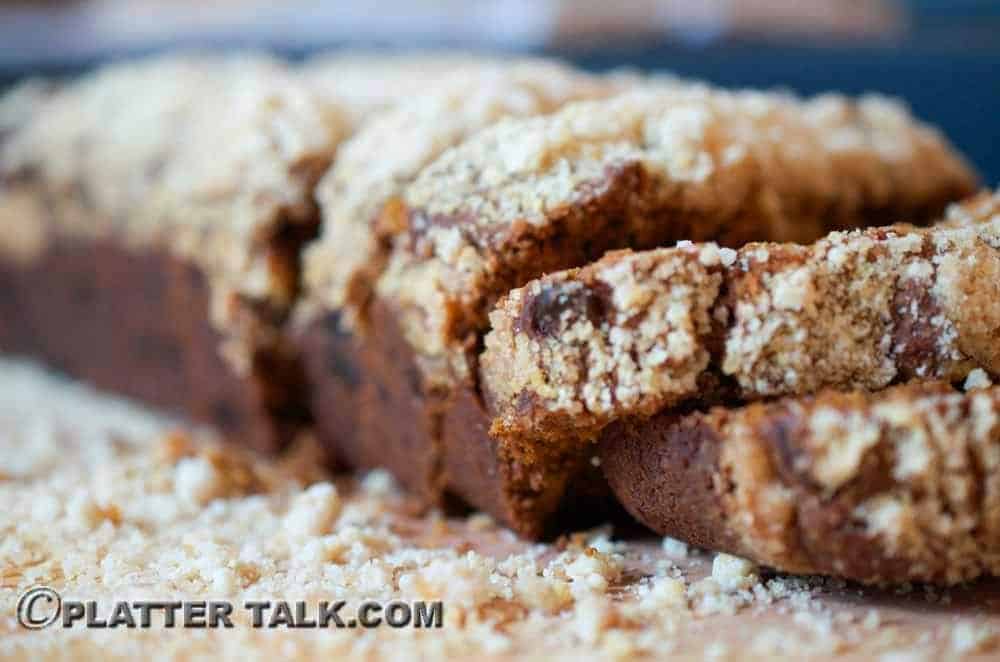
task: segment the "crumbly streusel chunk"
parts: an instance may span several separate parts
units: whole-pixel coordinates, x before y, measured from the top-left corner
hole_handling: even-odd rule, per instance
[[[377,292],[399,308],[405,333],[422,356],[432,382],[465,376],[469,365],[461,350],[485,326],[487,310],[500,295],[542,273],[586,263],[612,248],[646,248],[686,239],[739,244],[752,239],[813,240],[828,230],[870,224],[873,218],[923,218],[972,190],[974,177],[937,132],[915,121],[897,103],[873,96],[854,101],[831,95],[806,101],[783,95],[752,92],[726,92],[694,86],[666,89],[653,84],[607,100],[576,103],[549,117],[502,121],[434,161],[405,191],[395,217],[408,228],[396,241],[386,270]]]
[[[607,429],[602,464],[618,497],[639,519],[665,535],[707,543],[773,567],[801,573],[834,574],[867,582],[929,581],[951,585],[1000,570],[1000,390],[994,387],[962,393],[943,383],[930,382],[895,387],[879,393],[823,391],[819,395],[733,409],[719,408],[669,420],[665,417]],[[677,493],[676,481],[690,478],[681,501],[665,496]],[[670,485],[661,473],[670,461]]]
[[[312,244],[305,256],[305,280],[310,300],[353,311],[363,304],[383,266],[391,237],[404,229],[406,224],[391,223],[395,215],[390,211],[380,216],[383,207],[399,194],[428,163],[478,130],[507,117],[537,115],[552,112],[568,101],[607,96],[627,85],[627,79],[589,76],[556,62],[540,60],[520,60],[512,63],[482,62],[445,69],[435,80],[427,80],[421,93],[371,118],[340,149],[333,166],[317,187],[317,197],[323,210],[323,230],[320,239]]]
[[[511,292],[490,316],[493,327],[480,362],[483,392],[495,416],[494,432],[534,438],[593,438],[598,428],[619,417],[648,415],[686,400],[712,401],[728,395],[752,399],[814,392],[825,387],[874,390],[912,379],[962,380],[974,367],[1000,375],[1000,249],[1000,192],[991,207],[978,199],[950,213],[967,221],[926,229],[898,226],[832,234],[813,245],[750,244],[736,252],[710,244],[689,244],[649,252],[613,254],[583,269],[552,274]]]

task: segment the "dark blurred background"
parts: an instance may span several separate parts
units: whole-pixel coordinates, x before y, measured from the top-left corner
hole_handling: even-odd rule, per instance
[[[109,58],[153,52],[173,47],[226,48],[262,47],[296,58],[329,48],[374,49],[438,49],[446,47],[559,55],[591,69],[622,67],[669,71],[730,86],[785,87],[805,94],[838,89],[850,93],[877,91],[904,98],[919,116],[940,126],[971,159],[991,186],[1000,183],[1000,83],[1000,0],[637,0],[629,3],[598,0],[403,0],[371,3],[293,0],[278,3],[249,0],[0,0],[0,86],[31,74],[70,75]]]

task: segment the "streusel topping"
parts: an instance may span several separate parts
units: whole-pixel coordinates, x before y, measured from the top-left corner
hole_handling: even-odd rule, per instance
[[[51,223],[49,231],[94,238],[114,233],[118,240],[138,246],[161,245],[198,263],[228,287],[256,297],[267,297],[272,284],[265,242],[280,221],[292,224],[313,222],[311,189],[350,126],[345,113],[323,102],[281,62],[248,54],[224,56],[173,56],[123,63],[103,68],[61,88],[5,146],[0,170],[52,202],[52,216],[31,221],[36,224]]]
[[[399,307],[405,331],[433,375],[449,371],[463,377],[469,368],[460,351],[485,324],[487,310],[500,295],[542,273],[585,263],[611,248],[643,248],[683,240],[717,239],[735,245],[751,239],[812,240],[831,229],[868,224],[872,213],[884,209],[922,214],[972,190],[971,172],[935,130],[916,122],[899,104],[876,96],[853,101],[832,95],[804,101],[786,95],[751,92],[726,92],[698,86],[648,86],[608,100],[576,103],[549,117],[505,120],[480,133],[429,165],[405,192],[399,217],[408,229],[396,241],[378,292]]]
[[[392,210],[381,216],[382,208],[393,201],[429,162],[477,131],[507,117],[540,115],[551,112],[569,101],[610,95],[624,86],[629,79],[586,75],[554,61],[524,60],[511,63],[482,63],[477,68],[469,65],[442,73],[438,79],[426,82],[425,89],[388,110],[372,117],[340,149],[333,166],[317,187],[317,196],[323,211],[323,232],[319,240],[311,245],[305,257],[305,280],[311,297],[336,308],[362,306],[381,270],[392,237],[404,229],[406,224],[391,224]]]

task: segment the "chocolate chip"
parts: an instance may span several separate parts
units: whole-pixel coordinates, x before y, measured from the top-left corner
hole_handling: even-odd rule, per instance
[[[892,304],[892,313],[894,320],[892,339],[894,356],[899,370],[898,377],[901,381],[923,376],[934,366],[936,359],[938,337],[941,331],[931,323],[932,319],[940,314],[940,309],[929,290],[914,280],[909,280],[902,284],[895,294]]]
[[[756,429],[757,434],[766,444],[771,454],[775,467],[782,476],[785,483],[790,484],[801,484],[811,487],[815,487],[815,483],[811,479],[807,472],[802,473],[800,462],[804,454],[804,449],[800,448],[795,441],[802,436],[802,424],[801,417],[790,411],[784,411],[768,417]]]
[[[339,313],[333,313],[326,316],[323,321],[324,327],[329,335],[329,344],[326,355],[326,365],[332,377],[338,380],[352,390],[357,389],[362,383],[361,371],[352,351],[350,334],[342,329]]]
[[[572,319],[586,318],[596,325],[605,317],[608,306],[608,302],[604,293],[578,283],[571,283],[563,285],[544,286],[542,290],[531,298],[524,307],[519,322],[519,330],[526,330],[533,335],[550,337],[558,334],[562,328],[564,314],[569,310]]]
[[[221,399],[214,402],[211,407],[211,419],[216,425],[222,429],[232,429],[240,422],[240,416],[233,403],[227,400]]]

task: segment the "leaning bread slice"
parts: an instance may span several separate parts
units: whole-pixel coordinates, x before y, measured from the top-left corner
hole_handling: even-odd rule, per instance
[[[657,532],[703,546],[736,554],[783,571],[840,576],[869,583],[923,581],[949,585],[1000,571],[1000,387],[987,386],[963,393],[940,381],[898,386],[879,393],[825,391],[818,395],[685,415],[668,412],[650,418],[616,422],[603,432],[601,446],[602,468],[619,500],[636,518]]]
[[[352,317],[364,316],[363,308],[382,269],[394,234],[402,230],[400,224],[387,222],[393,214],[384,212],[428,164],[471,135],[506,118],[546,115],[573,101],[609,97],[633,82],[632,78],[599,76],[584,73],[555,60],[520,59],[508,62],[472,61],[432,81],[421,77],[422,89],[404,102],[374,114],[342,145],[332,166],[318,184],[316,194],[323,216],[322,233],[304,254],[304,282],[308,304],[328,309],[345,309]]]
[[[584,268],[554,273],[511,292],[491,315],[492,326],[480,364],[481,383],[497,435],[556,442],[592,439],[603,426],[621,417],[646,416],[689,401],[751,400],[815,392],[825,387],[874,390],[913,379],[958,380],[977,366],[996,376],[1000,369],[1000,193],[976,197],[950,212],[950,219],[932,228],[897,226],[833,233],[812,245],[757,243],[735,250],[682,241],[677,247],[644,252],[616,252]]]

